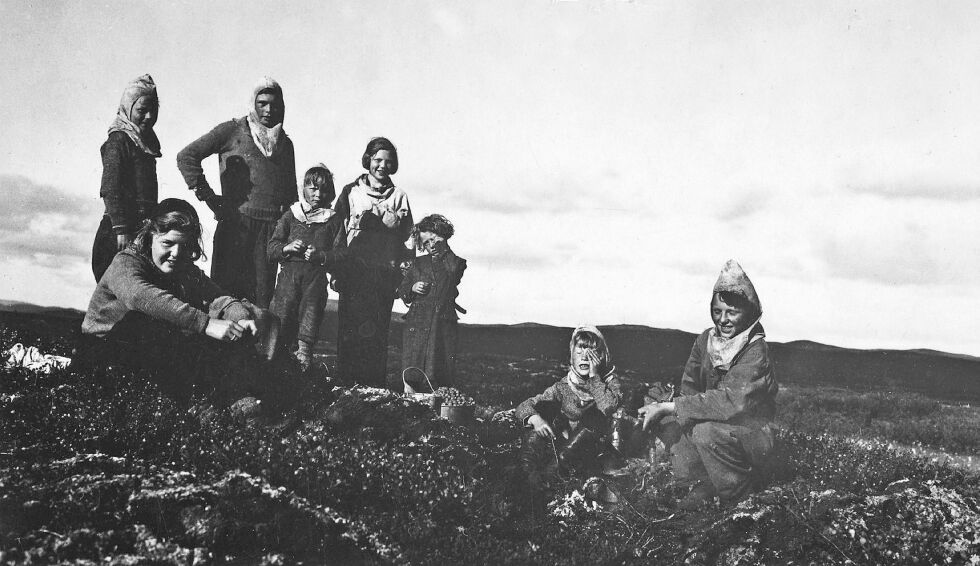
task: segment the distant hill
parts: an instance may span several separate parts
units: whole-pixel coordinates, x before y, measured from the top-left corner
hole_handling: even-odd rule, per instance
[[[803,385],[830,385],[864,391],[908,391],[951,402],[980,402],[980,358],[925,349],[909,350],[862,350],[837,347],[804,340],[785,343],[769,343],[780,382]],[[680,377],[696,334],[677,330],[659,329],[637,325],[600,326],[607,339],[618,367],[634,370],[645,381],[677,381]],[[568,343],[572,328],[522,322],[514,325],[460,325],[459,352],[492,355],[510,358],[547,358],[563,361],[569,357]],[[0,301],[0,321],[13,317],[20,321],[33,320],[33,324],[64,332],[75,332],[83,313],[73,309],[42,307],[14,301]],[[330,300],[319,336],[331,350],[337,339],[337,303]],[[401,314],[392,313],[391,344],[400,348],[402,327]]]
[[[7,312],[33,314],[63,318],[84,318],[84,312],[80,310],[61,307],[52,307],[40,306],[30,303],[0,299],[0,312]]]

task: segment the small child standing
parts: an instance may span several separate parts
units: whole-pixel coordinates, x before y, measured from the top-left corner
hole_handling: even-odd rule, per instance
[[[606,341],[600,331],[595,326],[583,326],[574,329],[570,342],[570,369],[566,376],[539,395],[529,398],[517,407],[515,415],[519,422],[531,429],[525,437],[522,452],[523,465],[533,487],[541,487],[542,473],[557,466],[585,469],[596,467],[601,438],[609,431],[609,418],[621,404],[623,399],[621,382],[615,371]],[[557,462],[559,451],[562,461]]]
[[[424,218],[414,227],[413,238],[419,251],[428,252],[413,261],[400,285],[399,294],[405,304],[410,307],[405,317],[402,352],[403,369],[415,367],[424,371],[432,384],[437,387],[453,385],[454,381],[458,316],[455,311],[466,312],[454,302],[458,295],[458,287],[466,267],[466,260],[455,255],[448,245],[448,239],[454,235],[454,226],[443,215],[433,214]]]
[[[268,257],[282,264],[270,309],[282,319],[281,342],[286,343],[296,340],[297,348],[293,354],[304,371],[310,367],[312,347],[316,341],[328,295],[327,273],[339,259],[346,255],[346,235],[344,231],[344,218],[329,208],[335,196],[332,172],[322,163],[309,169],[305,174],[298,201],[279,219],[268,247]]]

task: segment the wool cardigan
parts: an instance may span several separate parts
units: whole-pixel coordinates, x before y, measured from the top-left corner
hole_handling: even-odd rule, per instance
[[[140,227],[142,220],[148,217],[149,213],[157,203],[158,195],[158,186],[155,157],[144,152],[123,131],[115,131],[109,134],[101,149],[103,167],[100,194],[105,204],[105,213],[111,220],[113,233],[118,235],[135,233]]]

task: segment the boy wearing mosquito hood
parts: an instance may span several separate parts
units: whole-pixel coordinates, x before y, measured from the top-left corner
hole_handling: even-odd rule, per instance
[[[730,259],[725,265],[713,289],[710,310],[714,325],[703,332],[696,340],[683,374],[679,395],[669,402],[652,402],[639,410],[645,428],[654,430],[670,449],[673,474],[679,482],[690,487],[691,491],[680,503],[681,508],[691,510],[698,508],[719,497],[724,505],[734,503],[748,495],[759,478],[759,470],[767,460],[773,447],[773,435],[770,424],[776,410],[775,399],[778,388],[761,321],[761,304],[753,284],[738,263]]]
[[[547,483],[546,470],[556,471],[560,467],[588,471],[598,465],[598,457],[609,429],[609,416],[620,407],[623,398],[621,382],[615,371],[606,341],[601,332],[595,326],[584,326],[574,329],[570,342],[570,368],[566,376],[540,394],[526,400],[517,407],[515,414],[517,420],[530,430],[525,438],[522,453],[522,463],[532,485]]]

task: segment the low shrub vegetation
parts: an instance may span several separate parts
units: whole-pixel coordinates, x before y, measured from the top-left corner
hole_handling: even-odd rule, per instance
[[[481,421],[464,428],[435,417],[428,407],[377,389],[329,387],[317,373],[305,377],[303,402],[267,421],[245,421],[198,400],[190,407],[177,406],[139,375],[110,368],[90,372],[56,371],[47,376],[22,369],[0,369],[0,563],[155,564],[388,564],[980,564],[980,481],[969,470],[935,462],[892,447],[894,442],[912,444],[914,423],[934,423],[942,431],[944,407],[921,397],[793,389],[782,396],[777,464],[766,471],[769,487],[733,508],[683,515],[673,506],[678,494],[663,456],[639,450],[622,475],[599,482],[567,477],[551,499],[536,498],[526,489],[518,465],[519,430],[501,412],[563,375],[562,365],[550,360],[462,356],[459,389],[476,399]],[[38,346],[42,351],[71,356],[71,338],[8,324],[0,327],[0,344],[6,349],[18,342]],[[951,436],[925,444],[933,448],[975,450],[977,436],[955,440]],[[629,374],[634,390],[642,381]],[[601,486],[616,497],[601,497]]]

